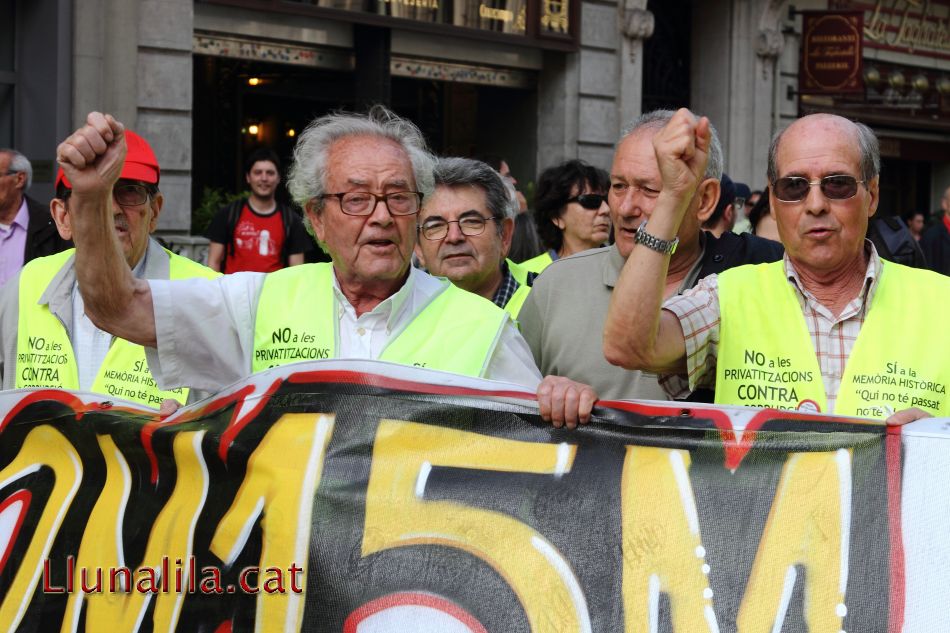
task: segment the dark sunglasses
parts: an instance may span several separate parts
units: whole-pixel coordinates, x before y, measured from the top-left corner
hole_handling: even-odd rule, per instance
[[[567,203],[576,202],[580,204],[584,209],[593,210],[599,209],[601,205],[606,201],[606,196],[601,194],[582,194],[567,200]]]
[[[842,200],[849,199],[857,193],[858,185],[866,182],[857,180],[854,176],[846,175],[830,175],[814,181],[810,181],[803,177],[785,177],[777,179],[773,186],[773,191],[777,199],[784,202],[800,202],[806,198],[812,186],[818,185],[823,195],[830,200]]]

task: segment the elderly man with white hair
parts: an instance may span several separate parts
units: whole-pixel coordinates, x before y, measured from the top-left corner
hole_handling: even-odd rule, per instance
[[[507,313],[486,300],[409,266],[416,239],[418,210],[433,191],[433,160],[417,127],[379,106],[367,115],[337,113],[317,118],[299,138],[288,183],[293,198],[305,211],[313,234],[333,263],[292,267],[271,274],[242,273],[215,280],[137,281],[119,259],[103,202],[125,159],[124,126],[110,116],[92,112],[84,125],[58,147],[58,159],[73,185],[77,273],[89,316],[107,332],[147,346],[149,362],[158,383],[217,390],[256,371],[297,361],[332,358],[377,359],[534,386],[541,380],[528,348]]]

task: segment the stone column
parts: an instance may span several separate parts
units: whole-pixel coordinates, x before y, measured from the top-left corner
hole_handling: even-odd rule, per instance
[[[138,50],[139,0],[76,0],[73,11],[74,27],[73,100],[72,129],[82,125],[90,111],[97,110],[111,113],[119,120],[131,126],[135,124],[138,75],[135,62]]]
[[[159,233],[186,235],[190,227],[191,207],[191,143],[193,2],[189,0],[76,0],[74,11],[74,36],[73,129],[83,123],[88,112],[95,110],[108,112],[147,139],[153,147],[162,170],[161,187],[165,201],[159,224]]]
[[[697,4],[694,11],[691,92],[692,110],[710,117],[718,131],[724,153],[724,169],[733,180],[746,183],[754,190],[765,186],[765,167],[769,142],[776,126],[776,67],[785,42],[781,29],[782,12],[788,0],[732,0],[724,4]]]
[[[755,112],[760,114],[753,119],[753,145],[750,152],[751,165],[747,166],[751,169],[748,183],[753,190],[766,186],[766,168],[768,153],[768,147],[777,128],[779,118],[777,93],[779,82],[779,60],[784,48],[784,36],[781,31],[781,17],[776,14],[775,5],[782,3],[770,2],[773,11],[764,11],[761,15],[754,44],[756,77],[755,102]]]
[[[654,15],[646,9],[646,0],[624,0],[618,8],[621,37],[620,48],[618,52],[619,62],[619,75],[618,82],[620,89],[618,108],[621,129],[642,113],[643,57],[643,40],[650,38],[654,30]]]
[[[162,168],[161,189],[166,199],[159,222],[159,232],[164,236],[189,233],[191,220],[191,185],[193,74],[192,40],[194,16],[192,0],[139,0],[140,12],[136,71],[138,75],[136,130],[150,141]]]

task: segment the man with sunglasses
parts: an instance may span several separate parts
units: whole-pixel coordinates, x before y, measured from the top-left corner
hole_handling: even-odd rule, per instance
[[[50,387],[87,390],[169,411],[174,409],[171,399],[181,403],[198,396],[185,389],[165,390],[158,388],[149,372],[143,348],[99,330],[86,315],[77,283],[75,254],[73,249],[33,260],[0,292],[0,372],[3,388]],[[155,230],[164,200],[159,188],[160,168],[152,149],[142,137],[130,131],[125,131],[128,153],[116,183],[111,188],[111,200],[108,205],[111,229],[120,244],[125,266],[138,279],[212,278],[218,275],[214,271],[163,249],[150,235]],[[72,237],[73,217],[72,185],[61,168],[55,181],[56,195],[49,206],[60,237],[67,240]]]
[[[612,301],[604,337],[604,351],[610,361],[627,367],[688,376],[690,388],[715,387],[716,403],[831,413],[886,420],[890,424],[900,424],[931,415],[950,416],[950,365],[944,359],[948,344],[923,336],[893,344],[895,331],[930,331],[931,315],[950,310],[950,282],[936,274],[883,261],[864,234],[879,202],[879,148],[873,132],[865,126],[834,115],[818,114],[803,117],[775,136],[769,151],[770,202],[786,252],[784,261],[758,266],[742,266],[704,280],[693,290],[663,303],[659,280],[669,264],[669,255],[647,244],[635,249],[625,266]],[[653,141],[665,190],[650,221],[649,233],[658,241],[670,240],[683,220],[689,190],[704,170],[710,143],[709,123],[682,109]]]
[[[568,377],[591,386],[605,399],[668,399],[656,375],[648,372],[619,370],[606,361],[603,351],[603,330],[612,295],[618,292],[616,284],[624,263],[647,233],[642,226],[653,224],[652,216],[664,192],[652,139],[675,116],[671,110],[660,110],[642,114],[628,126],[617,145],[609,175],[608,203],[616,243],[608,247],[588,250],[554,262],[537,278],[519,316],[522,331],[543,374]],[[746,234],[725,233],[720,239],[701,229],[701,222],[709,217],[716,207],[722,170],[722,150],[713,132],[713,158],[705,168],[705,176],[689,190],[689,207],[676,238],[657,246],[675,251],[659,285],[663,294],[669,296],[690,288],[702,277],[745,263],[773,261],[781,257],[781,245]],[[711,400],[712,393],[699,393],[695,397]]]
[[[90,113],[86,125],[59,145],[57,156],[73,183],[78,212],[74,220],[78,276],[88,311],[105,329],[146,346],[150,365],[159,384],[217,390],[252,373],[299,361],[336,358],[380,359],[536,387],[541,378],[527,346],[508,314],[488,301],[409,266],[416,239],[418,210],[433,191],[432,169],[434,161],[417,126],[378,106],[367,115],[336,113],[315,119],[298,139],[288,185],[292,197],[305,210],[309,228],[333,263],[295,266],[272,273],[238,273],[211,280],[140,282],[116,265],[103,228],[102,188],[117,177],[124,153],[123,126],[108,115]]]
[[[514,224],[508,192],[499,174],[483,162],[464,158],[441,158],[434,169],[435,191],[420,211],[419,237],[415,249],[420,262],[431,274],[446,277],[458,287],[486,298],[516,318],[530,288],[527,282],[527,271],[506,258],[512,239]]]

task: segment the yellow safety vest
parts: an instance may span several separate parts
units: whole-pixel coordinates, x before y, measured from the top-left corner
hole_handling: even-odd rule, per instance
[[[268,275],[263,285],[257,308],[252,366],[254,372],[299,361],[336,358],[339,317],[335,312],[332,264],[311,264],[287,268]],[[474,376],[483,376],[509,316],[490,301],[449,284],[383,350],[380,359],[407,365],[420,366]]]
[[[527,278],[530,271],[521,264],[517,264],[509,259],[505,259],[509,271],[513,278],[522,286],[527,285]]]
[[[522,283],[506,304],[504,310],[511,315],[512,318],[516,320],[520,311],[530,292],[531,288],[525,284]]]
[[[950,383],[950,363],[945,359],[949,341],[934,340],[934,318],[950,311],[950,279],[932,272],[915,269],[883,261],[879,279],[864,322],[845,367],[833,413],[883,419],[891,412],[915,406],[937,416],[950,416],[947,388]],[[736,267],[718,275],[721,317],[715,395],[715,403],[828,412],[826,395],[818,362],[799,302],[784,272],[782,260],[774,263]]]
[[[79,389],[78,367],[65,325],[45,305],[37,303],[52,280],[73,257],[74,248],[57,254],[32,260],[22,269],[19,281],[19,313],[17,339],[17,355],[15,388],[48,388]],[[187,400],[188,390],[183,388],[165,391],[158,388],[149,371],[143,346],[115,337],[92,386],[92,391],[158,408],[164,398],[173,398],[183,403]],[[213,278],[220,274],[186,258],[169,253],[169,279],[179,279],[196,277]]]
[[[521,264],[517,264],[509,259],[505,259],[511,276],[518,282],[519,287],[506,304],[503,309],[510,314],[514,320],[516,319],[531,289],[528,283],[528,274],[533,271],[530,271]]]
[[[553,262],[552,258],[549,251],[545,251],[545,252],[535,257],[520,263],[519,266],[529,272],[540,273]]]

